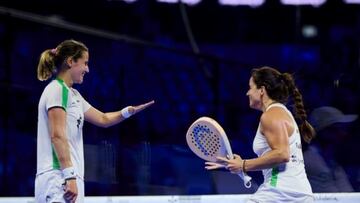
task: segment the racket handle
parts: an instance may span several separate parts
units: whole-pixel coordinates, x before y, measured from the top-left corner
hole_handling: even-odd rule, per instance
[[[242,171],[243,172],[238,173],[238,174],[243,181],[244,181],[244,185],[246,188],[250,188],[251,186],[251,180],[252,178]]]

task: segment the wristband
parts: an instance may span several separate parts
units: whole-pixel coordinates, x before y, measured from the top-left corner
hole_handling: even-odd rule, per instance
[[[65,180],[72,179],[76,179],[76,175],[74,167],[69,167],[62,170],[63,177]]]
[[[127,118],[128,118],[132,115],[129,111],[129,107],[126,107],[122,109],[121,112],[122,117]]]

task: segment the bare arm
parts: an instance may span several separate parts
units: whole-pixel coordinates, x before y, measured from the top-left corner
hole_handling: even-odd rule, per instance
[[[93,107],[92,107],[87,111],[85,112],[84,117],[85,115],[85,120],[97,126],[106,128],[116,124],[126,119],[121,115],[121,111],[112,112],[106,113],[104,113]]]
[[[92,107],[87,111],[85,112],[84,117],[85,115],[85,120],[97,126],[102,127],[109,127],[117,124],[126,119],[123,115],[121,111],[112,112],[104,113],[93,107]],[[128,111],[130,115],[133,115],[145,109],[154,103],[154,101],[150,101],[150,102],[141,105],[135,106],[130,106],[128,107]]]
[[[267,140],[268,145],[270,146],[271,150],[264,155],[260,157],[252,159],[247,159],[244,165],[243,159],[238,155],[234,154],[234,159],[230,160],[225,157],[217,157],[221,163],[206,162],[206,169],[211,170],[219,168],[226,166],[230,171],[234,173],[238,173],[243,170],[244,171],[253,171],[260,170],[273,167],[279,164],[288,162],[290,157],[290,152],[288,140],[288,135],[295,129],[289,121],[291,120],[283,110],[274,108],[263,114],[260,121],[261,125],[261,131],[265,136]],[[243,168],[245,165],[245,169]]]
[[[66,114],[65,110],[59,107],[54,107],[56,108],[49,109],[48,114],[50,129],[51,140],[60,163],[62,169],[66,169],[63,172],[73,166],[71,161],[68,141],[66,133]],[[78,192],[76,182],[76,180],[72,178],[73,179],[66,179],[66,186],[64,196],[65,199],[70,200],[70,202],[75,202]]]
[[[56,107],[49,110],[48,113],[51,140],[60,163],[62,169],[67,168],[72,166],[71,158],[70,157],[69,146],[67,137],[66,132],[66,114],[65,110],[61,108]]]
[[[262,169],[271,168],[279,164],[288,162],[290,158],[289,140],[289,132],[293,131],[293,126],[290,126],[287,118],[284,114],[284,112],[278,112],[284,110],[274,109],[270,110],[272,111],[267,112],[261,117],[261,121],[262,133],[264,134],[271,149],[271,150],[262,156],[254,159],[246,160],[245,171],[262,170]]]

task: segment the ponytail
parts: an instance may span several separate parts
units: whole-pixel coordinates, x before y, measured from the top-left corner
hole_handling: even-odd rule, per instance
[[[52,77],[52,75],[57,73],[57,71],[61,72],[64,68],[68,68],[64,63],[67,58],[70,57],[76,61],[78,59],[82,57],[84,52],[88,52],[88,48],[81,42],[74,40],[65,40],[59,44],[56,48],[52,49],[48,49],[43,52],[40,57],[39,63],[37,69],[37,78],[41,81],[47,80]]]
[[[37,78],[41,81],[45,81],[52,77],[52,75],[56,73],[55,56],[56,53],[50,49],[46,50],[41,54],[39,62],[37,69]]]
[[[305,142],[310,143],[310,142],[315,136],[315,130],[307,120],[307,115],[303,104],[303,100],[302,96],[300,92],[296,86],[293,78],[291,74],[287,73],[282,73],[284,74],[281,74],[282,79],[286,82],[288,90],[290,94],[293,98],[295,106],[294,109],[295,113],[295,117],[301,122],[300,127],[300,133],[302,136]]]

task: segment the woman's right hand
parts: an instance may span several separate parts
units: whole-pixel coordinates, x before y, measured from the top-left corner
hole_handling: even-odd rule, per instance
[[[76,199],[78,195],[78,191],[76,181],[76,179],[68,179],[70,180],[66,180],[65,185],[65,192],[64,196],[65,200],[72,202],[70,203],[75,203]]]

